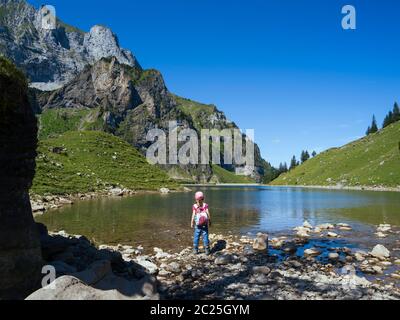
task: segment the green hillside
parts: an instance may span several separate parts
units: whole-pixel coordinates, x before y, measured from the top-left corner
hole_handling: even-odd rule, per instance
[[[400,122],[397,122],[377,132],[342,147],[329,150],[309,160],[302,165],[287,173],[282,175],[271,183],[273,185],[307,185],[334,186],[338,185],[349,186],[380,186],[395,187],[400,186]]]
[[[240,184],[253,183],[256,182],[249,177],[237,175],[236,174],[225,169],[217,165],[212,165],[213,175],[217,178],[219,183],[236,183]]]
[[[32,191],[37,194],[72,194],[103,190],[110,186],[126,188],[133,190],[156,190],[161,187],[176,188],[176,183],[169,179],[166,173],[157,167],[150,165],[140,153],[126,142],[112,135],[96,131],[70,131],[56,137],[39,141],[36,175],[34,179]]]
[[[53,109],[45,110],[38,116],[39,130],[39,140],[55,137],[68,131],[76,131],[103,130],[103,124],[99,115],[99,108],[90,109],[88,108],[55,108]]]

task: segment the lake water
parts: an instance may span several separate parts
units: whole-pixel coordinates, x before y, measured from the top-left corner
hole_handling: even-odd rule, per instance
[[[263,232],[280,234],[302,224],[306,220],[313,224],[328,223],[349,223],[355,230],[356,237],[368,237],[373,233],[377,224],[384,223],[400,226],[400,193],[391,192],[347,191],[282,187],[207,187],[202,189],[206,194],[206,201],[210,206],[213,223],[211,232],[226,234],[230,233],[253,234]],[[160,247],[164,249],[174,249],[188,246],[191,242],[190,218],[193,201],[193,193],[173,193],[168,195],[144,194],[128,198],[111,198],[77,202],[72,206],[48,212],[42,216],[36,217],[37,221],[45,223],[51,231],[64,230],[69,233],[85,235],[98,244],[117,244],[142,245],[146,248]]]

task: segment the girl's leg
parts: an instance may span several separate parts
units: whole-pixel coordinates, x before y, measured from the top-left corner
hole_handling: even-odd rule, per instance
[[[194,240],[193,245],[194,251],[198,252],[199,248],[200,237],[201,235],[201,230],[199,228],[195,227],[194,232]]]
[[[209,231],[207,227],[202,229],[202,233],[204,246],[206,250],[206,253],[208,250],[208,253],[210,249],[209,232]]]

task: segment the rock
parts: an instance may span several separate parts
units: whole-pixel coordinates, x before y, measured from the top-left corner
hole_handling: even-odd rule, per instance
[[[400,259],[398,259],[394,261],[395,264],[400,265]]]
[[[39,204],[35,203],[33,203],[32,206],[32,211],[33,213],[44,212],[45,210],[45,209],[44,205]]]
[[[271,246],[275,249],[280,249],[284,244],[285,243],[281,240],[276,238],[272,239],[271,240]]]
[[[377,231],[379,233],[383,233],[391,231],[391,225],[387,224],[382,224],[378,226]]]
[[[336,227],[343,228],[351,228],[349,224],[344,223],[340,223],[336,225],[338,226]]]
[[[144,258],[140,258],[140,257],[135,261],[144,268],[152,275],[157,273],[158,271],[158,266]]]
[[[60,274],[65,275],[74,273],[77,271],[76,268],[62,261],[54,261],[48,264],[51,265],[56,269],[57,274]]]
[[[339,230],[344,231],[352,231],[352,228],[351,227],[347,227],[343,226],[344,227],[339,227]]]
[[[318,227],[316,227],[313,232],[316,233],[320,233],[323,231]]]
[[[266,251],[268,248],[268,234],[258,233],[256,238],[254,241],[253,245],[253,249],[259,251]]]
[[[312,248],[304,250],[304,255],[307,256],[317,256],[321,254],[321,252],[314,248]]]
[[[222,255],[216,258],[214,262],[217,265],[225,265],[229,264],[233,262],[233,258],[232,255],[228,254],[224,254],[226,255]]]
[[[35,171],[35,164],[37,141],[37,121],[30,104],[24,74],[11,63],[4,59],[0,54],[0,300],[15,299],[21,299],[38,287],[41,277],[42,260],[39,235],[32,214],[32,210],[28,191],[31,186]],[[2,43],[5,38],[0,31],[0,53],[3,47]],[[10,48],[15,46],[11,40]],[[2,2],[0,11],[4,8]],[[13,12],[10,17],[14,19]]]
[[[104,261],[97,261],[90,265],[87,269],[83,271],[78,273],[72,274],[74,277],[79,279],[85,283],[89,285],[91,285],[95,284],[105,277],[107,274],[111,273],[111,265],[110,261],[106,260],[102,260]]]
[[[112,188],[114,189],[110,189],[109,192],[112,196],[118,197],[122,197],[124,194],[123,189],[119,188]]]
[[[355,267],[352,265],[346,265],[341,269],[341,273],[345,275],[355,275],[356,273]]]
[[[254,254],[255,253],[253,247],[249,245],[246,245],[243,249],[243,253],[245,256],[249,256]]]
[[[365,256],[357,252],[354,256],[357,261],[362,262],[365,260]]]
[[[333,224],[325,223],[327,224],[323,224],[316,226],[320,229],[323,230],[335,229],[335,226]]]
[[[170,192],[171,191],[167,188],[161,188],[160,191],[161,194],[169,194]]]
[[[312,229],[314,227],[307,221],[306,220],[303,224],[303,227],[308,229]]]
[[[329,253],[328,258],[331,260],[335,261],[339,259],[339,254],[337,253]]]
[[[329,232],[328,231],[327,236],[333,238],[338,238],[339,236],[339,235],[333,232]]]
[[[383,274],[383,271],[381,267],[377,266],[372,266],[372,269],[378,274]]]
[[[293,254],[297,252],[297,246],[295,244],[291,243],[288,243],[290,244],[286,244],[283,248],[284,253]]]
[[[400,274],[398,273],[392,273],[390,276],[391,278],[400,280]]]
[[[262,274],[266,275],[270,274],[271,270],[266,266],[254,266],[252,270],[253,273],[256,274]]]
[[[375,232],[376,237],[381,238],[386,238],[387,236],[388,235],[381,232],[377,232],[376,234]]]
[[[310,236],[309,231],[310,233],[310,229],[302,227],[299,227],[295,229],[297,231],[296,236],[300,237],[301,238],[309,238]]]
[[[250,283],[258,284],[260,285],[264,285],[269,283],[269,281],[268,277],[264,274],[256,274],[250,279]]]
[[[140,300],[144,298],[143,292],[151,293],[151,288],[149,291],[149,286],[145,285],[141,282],[135,283],[138,285],[135,289],[136,293],[129,296],[121,293],[124,288],[120,283],[114,283],[109,287],[117,288],[105,290],[93,288],[76,278],[69,276],[64,276],[59,278],[58,278],[50,285],[35,292],[25,299],[28,300],[45,301],[52,300],[128,300]],[[114,276],[113,280],[117,279],[120,280],[120,278]]]
[[[179,273],[181,272],[181,268],[179,264],[175,262],[171,262],[173,263],[168,264],[166,268],[167,271],[178,274]]]
[[[377,258],[389,258],[390,256],[390,252],[387,248],[382,245],[378,244],[373,249],[371,253],[371,255]]]

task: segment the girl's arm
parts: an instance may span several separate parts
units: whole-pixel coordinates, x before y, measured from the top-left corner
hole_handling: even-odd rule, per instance
[[[193,210],[192,214],[191,223],[191,227],[193,230],[195,223],[195,216],[196,212]]]

